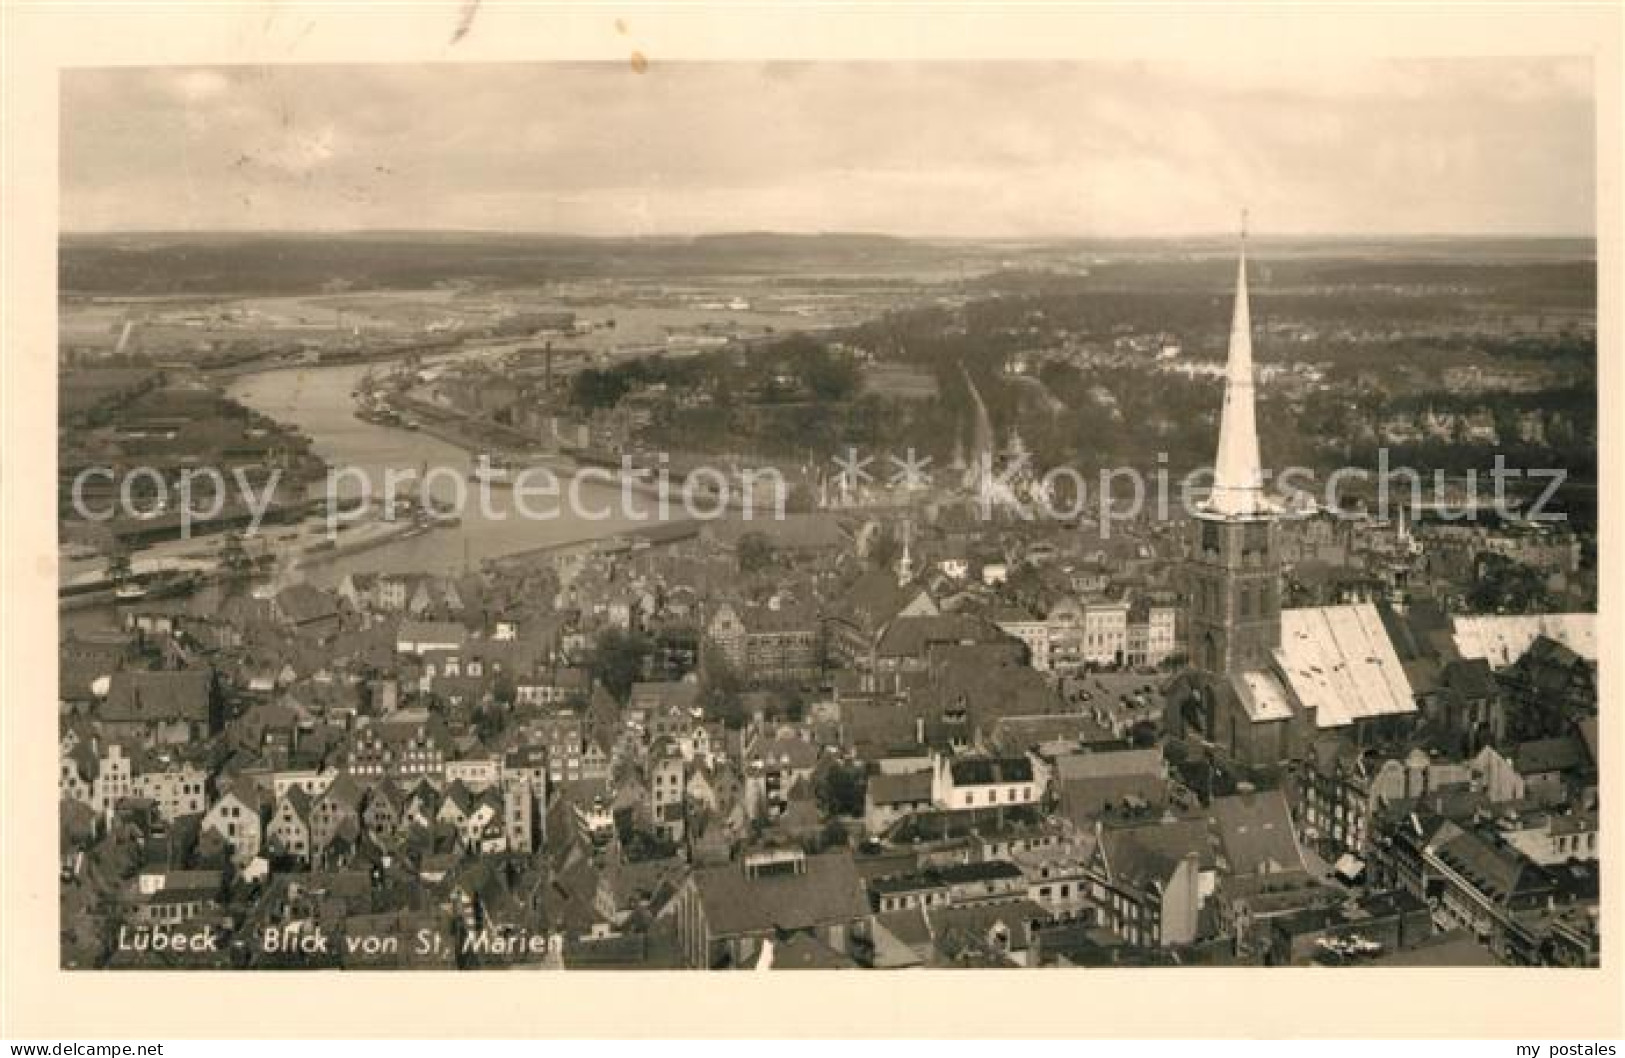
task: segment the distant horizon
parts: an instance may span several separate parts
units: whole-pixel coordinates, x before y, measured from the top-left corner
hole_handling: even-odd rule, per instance
[[[141,238],[234,237],[292,238],[346,236],[470,236],[554,239],[589,242],[670,242],[751,237],[793,239],[846,238],[921,243],[1031,244],[1036,243],[1166,243],[1188,241],[1238,242],[1238,232],[1217,230],[1151,234],[1045,234],[990,236],[946,233],[916,234],[870,230],[721,229],[641,234],[592,233],[573,230],[457,227],[247,228],[182,229],[136,228],[59,229],[59,237],[84,238],[137,237]],[[1597,243],[1595,232],[1429,232],[1425,231],[1269,233],[1254,230],[1247,234],[1248,245],[1318,241],[1563,241]]]

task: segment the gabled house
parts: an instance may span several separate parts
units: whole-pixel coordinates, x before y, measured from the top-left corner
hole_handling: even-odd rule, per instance
[[[936,602],[925,588],[917,585],[899,584],[896,576],[885,570],[874,570],[860,576],[824,613],[829,646],[836,659],[846,666],[872,671],[877,647],[888,626],[897,618],[911,616],[931,616],[941,613]]]
[[[169,822],[204,812],[207,806],[207,775],[200,766],[171,757],[148,754],[142,760],[140,769],[133,779],[134,796],[153,801],[162,818]]]
[[[385,780],[374,784],[367,793],[361,815],[364,832],[376,841],[386,841],[394,837],[402,826],[406,797],[405,793],[391,781]]]
[[[1150,948],[1185,946],[1198,941],[1201,910],[1216,885],[1216,857],[1206,820],[1163,820],[1128,826],[1108,826],[1097,823],[1095,852],[1088,871],[1091,900],[1101,925],[1135,946]]]
[[[302,788],[293,787],[275,805],[267,831],[267,850],[271,855],[286,857],[300,863],[308,863],[313,849],[311,819],[311,799]]]
[[[359,779],[366,781],[388,778],[400,782],[411,782],[421,778],[442,776],[451,745],[443,723],[425,713],[409,716],[403,711],[388,719],[368,724],[353,733],[347,754],[348,770]]]
[[[314,802],[311,815],[311,837],[313,853],[321,853],[327,850],[342,833],[358,834],[360,830],[360,814],[363,795],[361,788],[349,774],[338,777]]]
[[[262,851],[263,825],[262,815],[266,808],[264,793],[248,778],[239,778],[219,794],[204,816],[202,827],[203,833],[213,833],[223,842],[231,859],[239,867],[247,866]]]

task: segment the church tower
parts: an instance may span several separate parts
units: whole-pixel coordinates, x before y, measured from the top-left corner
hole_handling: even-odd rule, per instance
[[[1220,676],[1267,665],[1270,652],[1280,644],[1280,575],[1278,509],[1264,493],[1256,424],[1244,215],[1235,297],[1212,493],[1194,516],[1187,579],[1190,594],[1188,659],[1195,668]]]

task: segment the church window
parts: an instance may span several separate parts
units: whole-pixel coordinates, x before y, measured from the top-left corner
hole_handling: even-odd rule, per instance
[[[1211,523],[1203,523],[1201,530],[1201,547],[1203,551],[1215,551],[1219,550],[1218,530],[1217,526]]]

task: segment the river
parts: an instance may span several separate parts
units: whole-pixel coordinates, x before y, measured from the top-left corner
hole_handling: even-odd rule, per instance
[[[465,451],[424,433],[366,423],[356,418],[351,392],[367,371],[381,369],[379,365],[341,365],[269,371],[243,377],[231,383],[227,392],[238,401],[284,423],[298,427],[312,438],[314,450],[330,465],[330,476],[350,470],[370,481],[374,497],[382,494],[385,471],[417,474],[427,467],[435,498],[453,501],[458,476],[465,480],[472,461]],[[349,572],[454,572],[485,559],[608,536],[647,524],[624,515],[619,488],[587,482],[580,487],[581,510],[611,513],[601,521],[565,511],[569,484],[558,498],[532,498],[532,512],[560,512],[550,517],[526,517],[517,509],[511,490],[492,488],[482,504],[479,491],[470,482],[460,524],[307,567],[305,573],[312,583],[331,586]],[[352,494],[361,487],[354,477],[340,477],[341,493]]]

